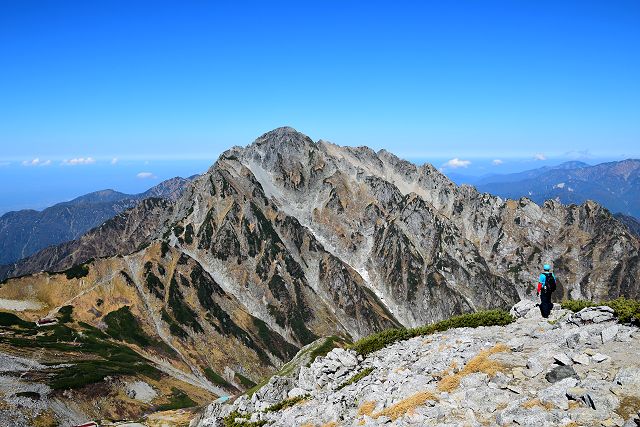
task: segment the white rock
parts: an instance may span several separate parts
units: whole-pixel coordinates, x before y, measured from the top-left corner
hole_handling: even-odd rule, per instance
[[[640,386],[640,368],[634,367],[624,367],[619,370],[614,379],[614,382],[618,384],[623,386],[634,385]]]
[[[596,363],[600,363],[602,362],[610,359],[610,357],[606,355],[599,353],[597,353],[593,355],[592,358]]]
[[[583,353],[575,356],[572,359],[574,362],[583,365],[589,365],[590,363],[589,356]]]
[[[308,392],[307,390],[297,387],[295,387],[288,392],[288,398],[293,398],[306,395]]]
[[[572,362],[570,358],[564,353],[558,353],[553,356],[553,357],[557,364],[562,365],[568,366],[572,364]]]
[[[515,338],[508,341],[507,344],[512,352],[519,352],[523,351],[525,342],[525,340],[521,338]]]
[[[513,317],[518,318],[524,317],[530,311],[536,308],[536,303],[531,300],[522,300],[517,303],[511,308],[510,313]]]
[[[606,343],[614,339],[619,330],[619,326],[617,324],[606,328],[602,330],[601,335],[601,337],[602,343]]]

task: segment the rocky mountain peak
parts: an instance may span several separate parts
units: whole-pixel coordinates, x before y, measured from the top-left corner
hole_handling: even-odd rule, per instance
[[[291,127],[282,126],[265,133],[255,140],[254,144],[258,146],[271,145],[275,145],[284,146],[291,145],[295,146],[300,145],[312,144],[313,142],[311,138]]]

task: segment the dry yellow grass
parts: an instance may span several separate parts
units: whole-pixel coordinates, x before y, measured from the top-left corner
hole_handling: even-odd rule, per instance
[[[31,425],[34,427],[57,427],[59,424],[55,417],[53,411],[48,410],[43,412],[42,412],[33,419]]]
[[[440,344],[440,345],[438,349],[439,352],[443,351],[443,350],[451,348],[451,346],[444,343]]]
[[[377,418],[384,415],[394,421],[403,416],[414,411],[416,407],[423,405],[427,400],[439,400],[432,392],[424,391],[415,394],[398,402],[391,406],[373,414],[372,418]]]
[[[549,402],[542,402],[537,398],[530,400],[521,404],[522,407],[526,409],[531,409],[534,407],[538,406],[545,409],[550,410],[554,408],[553,404]]]
[[[304,424],[303,424],[299,427],[315,427],[314,424],[310,423],[306,423]]]
[[[580,407],[582,405],[578,402],[573,400],[570,400],[568,404],[570,410],[571,409],[575,409]]]
[[[326,423],[321,426],[322,427],[336,427],[338,426],[337,422],[333,421]]]
[[[640,397],[637,396],[623,395],[621,398],[619,405],[615,412],[625,420],[632,417],[634,415],[640,413]]]
[[[175,411],[168,411],[152,414],[145,420],[147,427],[164,427],[168,426],[175,427],[188,427],[194,416],[193,412],[182,410]]]
[[[358,415],[360,416],[365,415],[370,416],[373,412],[378,402],[374,401],[365,401],[358,409]]]
[[[490,375],[495,375],[497,372],[506,370],[506,366],[496,361],[489,359],[489,356],[501,352],[505,352],[510,349],[504,344],[500,343],[488,349],[482,350],[475,356],[469,360],[467,364],[457,373],[444,376],[438,383],[437,388],[441,391],[450,392],[458,388],[461,379],[465,376],[475,373],[481,372]]]
[[[458,388],[460,381],[462,377],[458,374],[451,374],[443,377],[438,383],[437,387],[439,391],[450,392]]]

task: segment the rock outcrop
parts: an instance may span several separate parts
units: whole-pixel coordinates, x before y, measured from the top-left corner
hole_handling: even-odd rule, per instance
[[[640,425],[640,371],[636,360],[640,350],[640,330],[636,327],[617,324],[614,318],[603,318],[592,313],[608,313],[608,307],[587,308],[574,315],[562,309],[554,309],[550,319],[543,319],[538,310],[532,310],[508,326],[457,329],[396,343],[363,358],[351,350],[336,349],[300,371],[297,380],[276,380],[251,398],[244,396],[231,403],[210,405],[190,426],[195,427],[223,426],[222,420],[232,414],[254,421],[264,421],[268,426],[319,425],[364,426],[392,425],[401,426],[507,425],[538,426],[542,425],[627,426]],[[613,337],[605,343],[600,337],[611,326],[616,327]],[[571,336],[581,336],[577,345],[568,345]],[[590,319],[585,323],[577,324],[576,319]]]

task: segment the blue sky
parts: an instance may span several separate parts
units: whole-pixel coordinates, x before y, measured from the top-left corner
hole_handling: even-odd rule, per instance
[[[38,207],[103,187],[135,192],[163,178],[201,172],[231,145],[244,145],[269,129],[288,124],[316,139],[323,138],[339,144],[386,148],[406,158],[446,165],[476,175],[489,168],[508,171],[540,159],[535,164],[579,157],[590,162],[640,156],[640,3],[636,1],[374,2],[336,1],[302,2],[111,1],[107,2],[4,0],[0,6],[0,212],[19,206]],[[44,180],[51,188],[47,202],[37,190]],[[139,172],[149,172],[153,178],[138,179]]]

